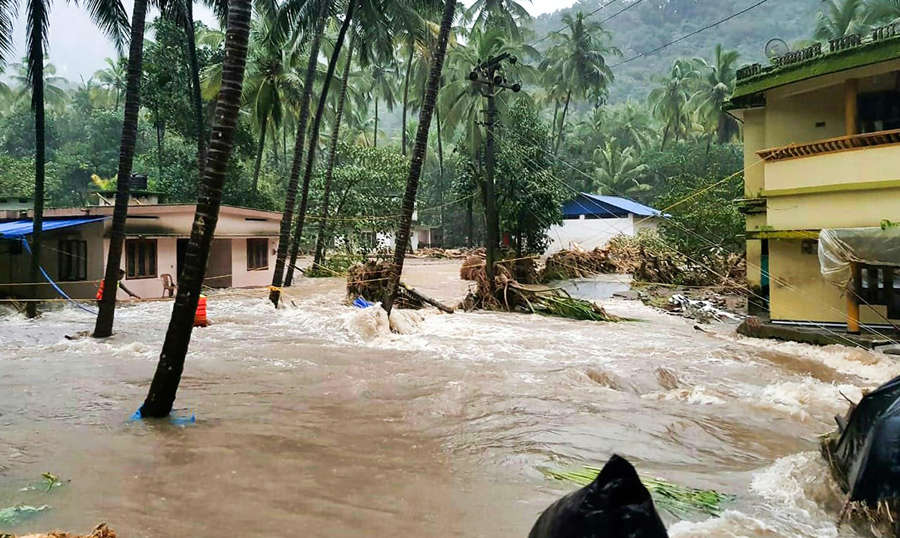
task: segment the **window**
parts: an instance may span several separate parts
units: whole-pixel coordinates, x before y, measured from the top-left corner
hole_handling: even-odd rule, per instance
[[[857,297],[862,304],[877,305],[882,305],[887,307],[889,319],[900,319],[900,272],[889,266],[878,266],[861,264],[856,266],[858,272],[854,274],[855,290]]]
[[[859,94],[858,100],[858,110],[859,132],[867,133],[900,128],[900,92],[892,90]]]
[[[128,279],[153,278],[157,277],[157,239],[126,239],[126,274]]]
[[[263,270],[268,268],[268,239],[264,238],[261,239],[256,238],[252,239],[247,239],[247,270]]]
[[[81,281],[87,279],[87,264],[86,241],[82,240],[68,239],[58,241],[58,280],[63,281]]]

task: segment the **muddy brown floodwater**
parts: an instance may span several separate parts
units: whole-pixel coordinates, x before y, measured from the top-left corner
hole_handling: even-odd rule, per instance
[[[900,367],[886,356],[838,347],[820,348],[739,338],[724,324],[699,333],[690,321],[656,312],[636,302],[603,299],[608,311],[637,321],[603,324],[513,314],[428,312],[411,334],[390,334],[370,312],[344,306],[341,280],[302,280],[288,292],[294,307],[273,311],[259,290],[211,294],[208,309],[213,326],[195,331],[176,405],[179,415],[196,414],[196,425],[128,421],[142,401],[154,369],[172,303],[127,304],[117,311],[116,336],[104,341],[63,337],[93,327],[91,315],[72,308],[57,309],[32,322],[7,310],[0,319],[0,508],[21,503],[52,507],[8,531],[21,533],[58,528],[83,531],[104,520],[124,537],[289,536],[332,537],[525,537],[541,509],[574,486],[545,479],[540,469],[603,463],[614,451],[630,459],[642,473],[701,488],[714,488],[738,496],[721,517],[679,522],[664,514],[673,537],[824,537],[857,535],[834,526],[840,504],[817,452],[817,435],[832,429],[832,416],[846,409],[842,393],[852,398],[900,373]],[[455,262],[411,261],[406,282],[448,300],[466,291]],[[27,488],[46,470],[71,481],[49,493]]]

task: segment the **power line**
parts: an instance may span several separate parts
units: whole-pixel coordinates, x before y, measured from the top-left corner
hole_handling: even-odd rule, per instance
[[[711,24],[691,32],[650,51],[640,53],[634,56],[610,66],[611,69],[631,62],[643,57],[649,56],[698,34],[718,26],[748,12],[768,2],[768,0],[761,0],[756,3],[742,10]]]

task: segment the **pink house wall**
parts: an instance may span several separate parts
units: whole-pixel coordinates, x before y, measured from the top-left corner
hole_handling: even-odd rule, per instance
[[[251,271],[247,269],[247,239],[233,239],[232,244],[232,287],[256,287],[267,286],[271,284],[277,252],[278,238],[268,238],[268,256],[269,260],[267,269],[255,270]]]
[[[125,279],[122,283],[133,292],[143,298],[161,297],[163,290],[161,275],[166,273],[170,274],[177,280],[176,264],[177,260],[177,239],[169,237],[145,237],[149,239],[157,239],[157,276],[152,278]],[[107,260],[110,240],[104,239],[103,260]],[[118,289],[117,299],[124,300],[129,298],[127,293],[120,289]],[[126,255],[123,251],[120,267],[125,271]]]

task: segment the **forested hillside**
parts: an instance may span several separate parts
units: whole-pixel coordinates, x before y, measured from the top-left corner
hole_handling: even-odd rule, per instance
[[[740,51],[740,64],[758,61],[764,58],[764,46],[768,40],[777,37],[789,43],[811,38],[815,27],[816,14],[822,7],[822,0],[773,0],[713,29],[706,31],[652,55],[646,56],[614,69],[615,81],[609,88],[610,103],[630,98],[644,100],[655,84],[654,77],[666,73],[674,60],[679,57],[708,56],[716,44],[722,44],[725,48]],[[563,26],[562,17],[564,13],[581,11],[588,14],[603,6],[607,6],[591,18],[600,21],[612,17],[604,26],[612,35],[612,44],[623,52],[623,57],[608,59],[611,66],[638,54],[650,51],[695,30],[705,27],[754,4],[757,0],[614,0],[579,0],[572,8],[541,16],[534,20],[535,41]],[[539,49],[546,47],[551,40],[545,40],[538,44]]]

